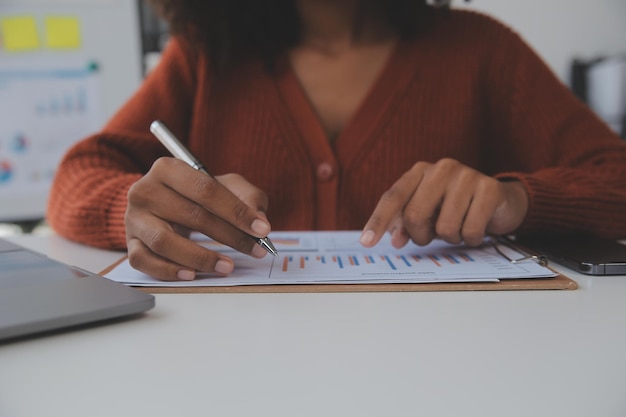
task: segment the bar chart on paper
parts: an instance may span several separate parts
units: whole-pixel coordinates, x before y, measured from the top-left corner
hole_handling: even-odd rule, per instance
[[[186,282],[161,282],[132,269],[127,262],[121,264],[105,276],[131,285],[146,286],[217,286],[295,284],[396,283],[467,282],[493,282],[501,279],[524,278],[542,278],[554,276],[554,272],[532,261],[517,263],[512,263],[500,254],[489,244],[474,248],[437,241],[423,247],[410,244],[400,249],[393,248],[387,237],[372,249],[366,249],[359,244],[359,232],[284,232],[270,235],[272,240],[280,254],[278,258],[267,256],[262,259],[255,259],[237,252],[219,243],[200,237],[195,237],[199,244],[230,256],[235,262],[235,272],[226,278],[200,274],[197,280]],[[513,259],[521,256],[514,248],[500,247]]]
[[[374,274],[378,273],[387,274],[396,272],[421,270],[422,272],[431,271],[435,272],[439,269],[461,265],[470,262],[476,261],[466,253],[456,252],[455,253],[429,254],[424,255],[414,254],[383,254],[379,255],[363,254],[356,254],[344,255],[340,254],[328,255],[311,254],[305,255],[287,255],[282,259],[279,271],[288,275],[302,273],[309,274],[308,270],[314,269],[320,272],[325,271],[330,274],[336,273],[343,274]]]
[[[400,249],[393,248],[388,242],[384,241],[372,249],[365,249],[358,244],[358,236],[347,232],[339,232],[326,236],[320,235],[317,251],[285,251],[282,247],[284,254],[277,264],[273,266],[270,275],[272,279],[295,282],[315,276],[317,282],[350,282],[355,280],[374,282],[428,282],[451,281],[493,281],[502,278],[518,277],[526,274],[537,266],[531,262],[526,264],[513,264],[501,256],[490,246],[475,248],[452,245],[441,242],[435,242],[425,247],[410,245]]]

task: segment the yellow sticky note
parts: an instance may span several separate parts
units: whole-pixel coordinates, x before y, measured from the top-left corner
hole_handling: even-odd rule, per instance
[[[8,51],[20,51],[36,49],[40,48],[40,43],[35,18],[31,16],[14,16],[10,17],[5,17],[0,19],[0,27],[4,48]]]
[[[45,18],[45,44],[47,48],[56,49],[78,49],[81,45],[81,36],[80,23],[78,18],[69,16],[49,16]]]

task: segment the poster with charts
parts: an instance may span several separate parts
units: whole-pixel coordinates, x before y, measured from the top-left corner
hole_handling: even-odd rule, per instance
[[[99,78],[97,68],[85,61],[71,63],[65,62],[43,64],[32,60],[14,60],[0,63],[0,202],[0,220],[29,220],[43,217],[49,189],[58,164],[64,154],[71,145],[99,129],[102,122],[102,112],[100,106]]]
[[[278,258],[268,255],[261,259],[251,258],[198,234],[192,236],[199,244],[230,256],[235,261],[235,271],[227,278],[200,274],[195,281],[166,282],[157,280],[132,268],[126,259],[105,275],[110,279],[134,286],[224,286],[247,285],[316,284],[379,283],[489,282],[496,282],[501,279],[536,278],[555,277],[553,271],[531,260],[515,263],[504,257],[503,253],[511,259],[520,259],[525,255],[508,246],[498,245],[499,252],[488,239],[481,247],[468,247],[461,245],[453,245],[437,240],[422,248],[411,243],[400,249],[393,248],[388,235],[374,248],[366,249],[359,244],[360,231],[342,231],[338,232],[273,232],[270,237],[279,253]]]

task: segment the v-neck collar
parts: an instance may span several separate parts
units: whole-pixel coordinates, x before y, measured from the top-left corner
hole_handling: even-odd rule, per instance
[[[368,142],[375,139],[377,130],[382,128],[385,120],[392,114],[396,104],[415,74],[415,62],[411,41],[400,41],[395,46],[382,69],[354,114],[334,141],[330,141],[320,120],[293,69],[286,58],[282,59],[278,67],[276,82],[283,99],[309,150],[315,160],[339,158],[346,167],[359,156],[354,151],[368,149]]]

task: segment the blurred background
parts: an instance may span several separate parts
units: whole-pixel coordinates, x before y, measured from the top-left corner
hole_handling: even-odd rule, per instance
[[[167,27],[142,0],[0,0],[0,235],[27,233],[50,233],[44,218],[48,190],[60,159],[69,146],[99,129],[138,87],[147,73],[158,64],[160,51],[167,42]],[[626,138],[626,0],[473,0],[468,3],[455,0],[453,6],[482,12],[494,16],[516,30],[539,54],[566,85],[616,132]]]

